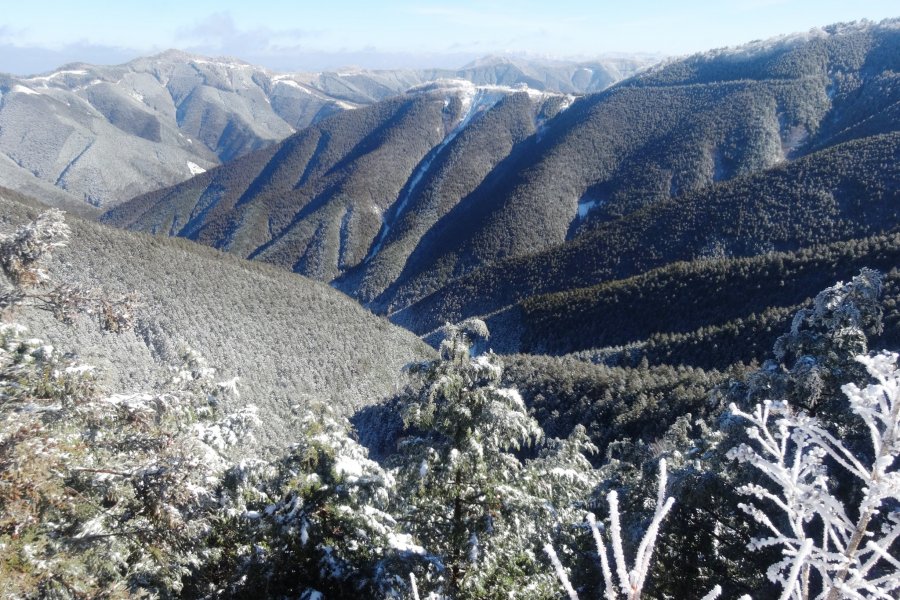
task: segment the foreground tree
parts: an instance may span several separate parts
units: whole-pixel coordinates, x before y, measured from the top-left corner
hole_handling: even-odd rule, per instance
[[[492,352],[472,357],[473,342],[488,335],[483,322],[475,320],[447,328],[440,359],[418,368],[424,379],[421,390],[407,398],[403,414],[408,436],[401,440],[398,456],[399,493],[395,504],[399,521],[429,553],[432,569],[419,574],[424,585],[455,598],[506,597],[517,590],[527,590],[530,598],[555,597],[554,582],[539,548],[549,535],[560,535],[568,542],[568,527],[577,523],[598,478],[584,454],[597,451],[580,427],[566,440],[543,440],[543,431],[528,413],[518,390],[501,387],[502,363]],[[523,460],[521,452],[542,441],[534,459]]]
[[[410,565],[425,551],[411,543],[409,536],[398,533],[396,520],[386,511],[395,485],[393,475],[367,456],[367,450],[351,437],[350,424],[323,405],[296,408],[298,415],[294,425],[299,439],[273,462],[245,461],[228,471],[222,485],[227,508],[217,520],[213,543],[222,550],[221,561],[192,584],[196,595],[230,597],[258,597],[262,590],[267,597],[333,598],[396,597],[405,590]]]
[[[862,389],[852,382],[842,387],[852,410],[867,426],[871,445],[865,452],[853,451],[818,419],[780,402],[765,402],[749,414],[732,406],[732,413],[750,422],[748,434],[753,443],[743,444],[730,452],[731,457],[754,466],[772,485],[746,484],[737,491],[756,498],[758,502],[741,506],[769,535],[754,540],[751,548],[780,547],[784,558],[770,567],[768,577],[783,587],[782,599],[890,598],[900,590],[900,568],[896,542],[900,535],[900,406],[900,374],[896,352],[857,357],[876,381]],[[862,490],[853,503],[835,490],[837,482],[848,477],[856,479]]]
[[[219,508],[213,491],[226,466],[225,448],[247,436],[256,418],[252,408],[220,419],[215,412],[219,398],[234,386],[215,383],[214,370],[188,352],[184,364],[174,369],[168,386],[163,392],[111,394],[98,382],[93,369],[36,338],[26,337],[26,328],[8,321],[0,325],[0,580],[11,597],[96,597],[169,596],[180,591],[183,577],[208,558],[204,542],[211,515]],[[119,302],[105,300],[100,294],[53,282],[44,265],[51,251],[62,246],[69,230],[56,210],[0,239],[0,262],[7,279],[2,298],[10,313],[28,304],[49,310],[67,320],[79,311],[102,316],[100,323],[118,331],[130,322],[130,312]]]

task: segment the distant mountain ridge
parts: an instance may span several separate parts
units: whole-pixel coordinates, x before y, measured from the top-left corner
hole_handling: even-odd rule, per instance
[[[459,70],[346,71],[314,73],[277,73],[231,58],[214,59],[173,50],[113,67],[74,63],[43,75],[20,77],[0,74],[0,184],[47,198],[51,203],[90,213],[90,206],[107,208],[139,194],[177,183],[224,162],[280,141],[295,132],[334,113],[367,105],[404,92],[408,88],[443,77],[459,77],[486,84],[527,85],[535,88],[580,93],[602,89],[648,64],[646,60],[617,59],[580,64],[491,59]]]

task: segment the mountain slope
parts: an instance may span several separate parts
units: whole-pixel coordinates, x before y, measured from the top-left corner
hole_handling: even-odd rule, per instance
[[[450,212],[513,149],[571,101],[568,96],[493,86],[476,86],[461,80],[448,80],[415,88],[405,95],[327,119],[287,139],[270,153],[250,155],[188,182],[131,200],[103,216],[106,222],[143,231],[181,235],[244,256],[259,259],[326,281],[353,270],[343,288],[354,292],[353,280],[372,297],[395,278],[421,235]]]
[[[694,192],[683,197],[653,204],[619,219],[602,223],[573,240],[536,254],[495,262],[456,280],[418,302],[391,315],[393,320],[423,335],[449,319],[459,319],[475,315],[489,315],[530,296],[585,287],[607,281],[629,277],[677,261],[687,261],[706,256],[750,256],[774,250],[794,250],[815,244],[868,236],[900,226],[900,132],[845,143],[757,174],[748,175]]]
[[[874,268],[886,273],[895,286],[898,276],[896,269],[900,261],[900,233],[889,234],[813,246],[792,252],[775,252],[744,258],[709,257],[689,262],[676,262],[624,280],[609,281],[595,286],[530,297],[516,306],[521,334],[518,349],[524,352],[561,354],[601,347],[621,347],[653,339],[656,346],[674,345],[671,338],[732,325],[736,332],[743,323],[776,311],[786,318],[835,281],[848,281],[864,267]],[[777,336],[788,324],[758,328],[758,334],[737,336],[728,346],[719,342],[715,352],[708,352],[709,344],[701,344],[691,356],[684,352],[663,358],[660,352],[651,357],[652,362],[724,367],[738,361],[762,360]],[[501,313],[494,318],[504,320],[508,329],[512,323],[510,315]],[[889,317],[892,331],[897,314]],[[887,295],[893,299],[897,289],[891,289]]]
[[[273,153],[224,166],[217,174],[136,199],[104,217],[111,223],[140,230],[180,235],[330,282],[378,312],[397,315],[396,320],[424,333],[435,322],[472,312],[461,304],[483,302],[485,314],[513,302],[490,300],[491,288],[467,283],[466,275],[515,258],[573,246],[567,245],[646,207],[718,188],[718,184],[791,163],[830,147],[900,129],[896,49],[900,43],[900,29],[890,20],[879,25],[858,24],[670,61],[598,93],[574,100],[535,91],[514,95],[510,89],[450,82],[421,86],[405,96],[349,114],[343,112],[288,139]],[[583,286],[598,282],[594,274],[585,273]],[[452,298],[465,287],[465,300]]]
[[[25,78],[0,76],[0,152],[21,168],[7,174],[2,183],[23,190],[37,181],[51,184],[73,199],[96,206],[108,206],[143,192],[180,181],[232,157],[277,141],[291,134],[295,128],[272,109],[282,94],[299,95],[293,88],[271,81],[275,76],[263,70],[232,61],[213,61],[177,52],[172,52],[111,67],[74,64],[49,74]],[[339,110],[334,99],[322,98],[319,106],[310,106],[313,117],[327,105]]]
[[[175,361],[188,346],[200,352],[226,378],[240,376],[240,401],[258,404],[263,422],[260,438],[263,444],[281,445],[291,441],[290,424],[291,406],[321,400],[346,415],[393,392],[402,382],[402,366],[431,355],[429,349],[412,335],[365,311],[350,299],[324,285],[265,265],[244,261],[182,240],[153,238],[69,218],[74,233],[67,248],[58,252],[50,269],[61,279],[118,292],[135,291],[139,298],[136,334],[113,335],[100,333],[92,323],[80,321],[73,327],[61,325],[45,314],[24,314],[33,332],[48,336],[59,349],[81,348],[83,361],[100,367],[103,376],[125,389],[141,389],[166,375],[164,365]],[[4,230],[24,221],[38,209],[23,205],[17,193],[0,189],[0,219]]]
[[[626,80],[607,91],[580,100],[510,158],[510,167],[485,181],[452,216],[425,235],[392,289],[373,303],[374,308],[392,313],[480,266],[512,256],[521,256],[547,249],[648,204],[682,196],[721,181],[762,170],[844,141],[900,129],[900,78],[897,74],[900,38],[896,20],[877,25],[866,24],[823,31],[808,39],[804,37],[683,59]]]
[[[600,90],[649,63],[643,59],[613,59],[581,64],[528,61],[490,60],[459,70],[344,71],[332,73],[277,73],[232,59],[201,57],[173,50],[118,66],[68,65],[48,74],[29,77],[0,76],[0,183],[24,191],[41,191],[43,197],[58,204],[69,200],[107,207],[142,193],[176,183],[213,166],[286,138],[292,133],[337,112],[370,104],[401,93],[409,88],[442,77],[459,77],[481,82],[501,82],[509,86],[528,83],[539,89],[579,92]]]

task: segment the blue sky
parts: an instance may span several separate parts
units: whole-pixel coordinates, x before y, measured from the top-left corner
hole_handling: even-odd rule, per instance
[[[433,1],[363,0],[261,0],[240,2],[227,0],[58,0],[6,1],[0,14],[0,72],[37,73],[73,61],[114,64],[173,47],[204,54],[233,56],[278,70],[314,70],[349,65],[377,68],[416,66],[459,66],[477,56],[496,53],[528,54],[564,58],[587,58],[616,52],[679,55],[822,26],[835,22],[900,16],[897,0],[722,0],[718,2],[691,0],[480,0]]]

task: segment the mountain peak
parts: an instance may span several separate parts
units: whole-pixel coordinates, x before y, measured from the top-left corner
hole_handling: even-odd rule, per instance
[[[148,61],[186,63],[205,64],[210,64],[219,65],[227,67],[251,67],[261,70],[266,70],[262,67],[259,67],[233,57],[213,57],[192,53],[178,49],[172,48],[152,56],[135,59],[132,63]]]

